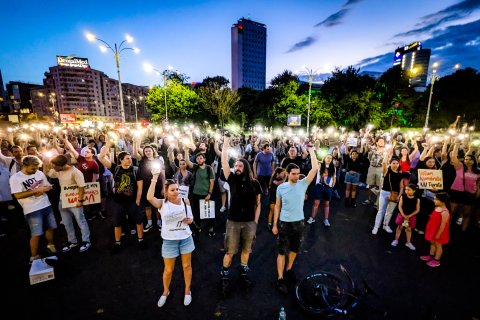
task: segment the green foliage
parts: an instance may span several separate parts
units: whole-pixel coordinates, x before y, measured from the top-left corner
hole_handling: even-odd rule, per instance
[[[214,115],[216,115],[221,126],[223,128],[224,124],[231,118],[235,110],[237,104],[240,99],[240,97],[237,92],[227,87],[223,87],[216,83],[212,83],[208,86],[200,87],[199,91],[199,95],[204,102],[205,108],[210,111]]]
[[[167,82],[166,94],[167,98],[167,108],[168,118],[178,120],[190,118],[196,118],[201,110],[202,102],[200,98],[195,91],[194,91],[175,80]],[[160,121],[165,119],[165,90],[163,87],[155,86],[149,89],[145,103],[147,109],[151,114],[152,121]]]
[[[288,114],[306,114],[308,103],[308,98],[304,95],[298,95],[297,92],[300,86],[298,82],[292,80],[287,83],[278,85],[275,89],[276,93],[276,99],[273,105],[273,115],[276,121],[286,124]]]

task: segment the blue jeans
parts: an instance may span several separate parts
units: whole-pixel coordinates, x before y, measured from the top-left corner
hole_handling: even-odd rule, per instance
[[[397,205],[397,203],[388,201],[388,198],[390,194],[390,192],[382,190],[381,189],[378,199],[379,199],[379,203],[378,210],[375,220],[375,228],[380,228],[381,223],[382,225],[382,219],[383,221],[383,227],[388,226],[392,216],[394,210]]]
[[[48,207],[29,213],[25,215],[25,219],[29,227],[31,232],[31,236],[41,236],[44,232],[44,228],[48,229],[52,229],[52,230],[57,228],[57,226],[53,212],[52,207],[48,205]]]
[[[74,217],[81,231],[82,237],[82,242],[90,242],[90,232],[88,224],[83,212],[83,207],[61,208],[61,202],[59,208],[62,220],[67,233],[67,237],[69,242],[73,243],[77,243],[77,238],[75,232],[75,228],[73,222]]]

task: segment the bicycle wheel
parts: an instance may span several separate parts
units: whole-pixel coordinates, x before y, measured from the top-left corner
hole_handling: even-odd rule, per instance
[[[311,313],[325,315],[346,314],[346,309],[350,298],[348,294],[348,291],[342,280],[333,274],[326,272],[315,272],[305,276],[300,280],[298,282],[295,289],[296,297],[299,304],[304,310]]]

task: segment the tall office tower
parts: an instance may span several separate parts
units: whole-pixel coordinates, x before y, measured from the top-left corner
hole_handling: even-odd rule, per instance
[[[242,18],[235,23],[231,28],[232,67],[232,88],[237,89],[243,87],[247,87],[259,90],[264,90],[266,85],[266,25],[248,19]]]
[[[412,87],[426,87],[426,83],[428,75],[428,71],[430,59],[431,51],[430,49],[422,49],[422,43],[417,41],[409,45],[402,47],[396,48],[394,55],[394,60],[393,65],[401,65],[402,70],[407,71],[409,76]]]
[[[431,51],[430,49],[423,49],[407,53],[403,56],[402,63],[402,69],[407,70],[411,72],[410,78],[412,87],[426,87],[426,84],[428,76],[428,71],[430,59]]]

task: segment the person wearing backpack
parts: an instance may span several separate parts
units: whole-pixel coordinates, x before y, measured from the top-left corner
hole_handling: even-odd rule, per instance
[[[191,201],[194,220],[194,236],[198,241],[200,229],[197,224],[200,224],[200,200],[210,201],[214,186],[214,173],[212,168],[206,164],[206,157],[204,153],[197,153],[195,157],[196,163],[192,163],[190,159],[188,146],[185,149],[185,157],[187,165],[193,172],[192,203]],[[214,219],[208,219],[207,222],[209,236],[214,236],[215,234],[213,226],[214,224]]]
[[[138,171],[138,167],[132,165],[132,157],[130,153],[123,151],[119,153],[117,157],[120,164],[111,163],[109,158],[106,156],[111,144],[108,138],[105,145],[102,149],[99,158],[102,164],[113,173],[113,190],[112,215],[114,230],[115,243],[112,248],[112,254],[118,253],[122,247],[121,246],[122,225],[125,219],[126,215],[135,222],[137,232],[139,249],[147,249],[146,243],[143,238],[143,213],[140,209],[142,191],[143,187],[143,181]]]

